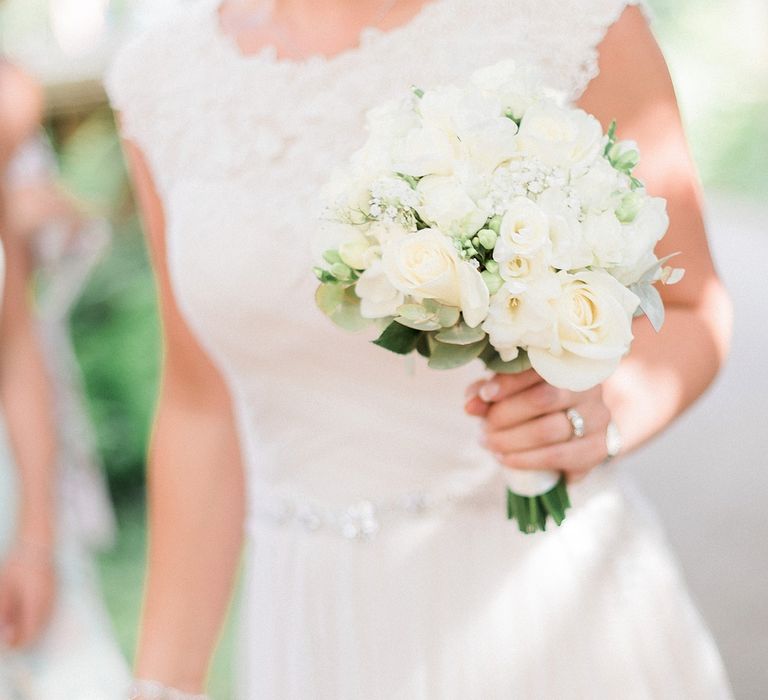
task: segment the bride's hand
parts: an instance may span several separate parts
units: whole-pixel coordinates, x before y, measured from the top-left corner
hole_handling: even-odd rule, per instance
[[[606,433],[610,419],[610,411],[603,401],[602,386],[580,393],[556,388],[548,384],[532,369],[516,375],[495,375],[490,379],[477,382],[469,387],[465,409],[469,414],[484,418],[485,430],[482,442],[497,458],[502,465],[518,469],[553,470],[565,472],[569,481],[578,481],[607,458]],[[565,412],[573,407],[584,419],[584,436],[575,439],[573,426]]]

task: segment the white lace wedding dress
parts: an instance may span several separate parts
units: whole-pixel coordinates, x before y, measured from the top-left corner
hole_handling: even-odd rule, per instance
[[[410,23],[393,31],[365,30],[360,45],[331,58],[280,60],[270,48],[246,57],[220,29],[214,0],[203,0],[185,8],[125,47],[112,70],[107,84],[127,137],[141,146],[150,164],[166,213],[168,258],[177,299],[188,321],[229,381],[250,477],[250,555],[243,602],[239,697],[248,700],[548,700],[721,699],[730,697],[718,654],[689,599],[655,523],[630,497],[615,468],[599,470],[572,490],[574,507],[563,528],[528,538],[505,519],[503,482],[498,465],[477,443],[478,423],[463,412],[465,386],[482,374],[480,365],[441,374],[336,329],[315,307],[310,241],[315,225],[315,193],[332,169],[362,143],[365,110],[413,84],[427,86],[453,81],[480,66],[509,57],[534,64],[575,100],[596,72],[596,46],[627,3],[616,0],[432,0]]]

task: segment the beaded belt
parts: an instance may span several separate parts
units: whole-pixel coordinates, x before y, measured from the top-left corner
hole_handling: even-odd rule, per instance
[[[256,527],[258,523],[268,523],[274,525],[297,526],[309,533],[324,532],[335,534],[352,541],[370,541],[378,534],[384,523],[405,518],[414,518],[449,508],[455,504],[471,500],[479,495],[489,495],[497,497],[499,504],[503,504],[503,485],[498,487],[494,480],[490,486],[492,474],[485,470],[477,470],[459,481],[439,489],[413,491],[380,500],[363,499],[341,506],[332,506],[284,492],[277,492],[267,495],[257,487],[253,490],[257,496],[250,501],[249,526]]]

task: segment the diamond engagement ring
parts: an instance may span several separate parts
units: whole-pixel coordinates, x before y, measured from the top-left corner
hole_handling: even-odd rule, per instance
[[[572,437],[577,438],[582,438],[585,434],[585,422],[583,416],[574,408],[570,408],[564,413],[571,424],[572,428]]]

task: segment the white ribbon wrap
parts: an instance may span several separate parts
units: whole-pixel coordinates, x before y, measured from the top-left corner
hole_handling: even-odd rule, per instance
[[[521,470],[505,468],[504,473],[505,480],[510,490],[517,495],[528,497],[532,497],[541,495],[549,491],[556,486],[560,479],[561,475],[559,472],[547,470]]]

